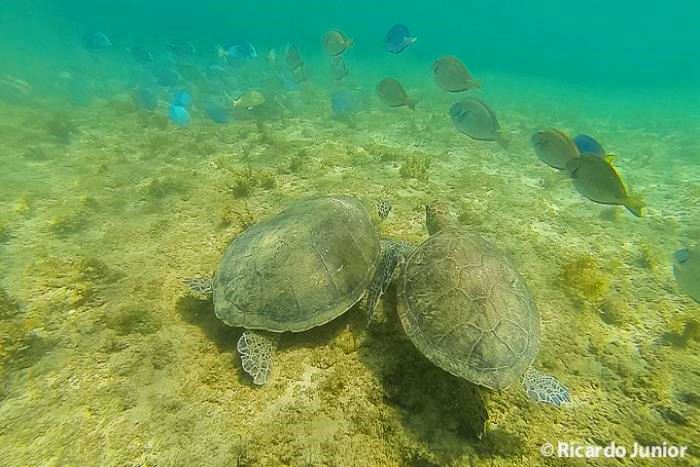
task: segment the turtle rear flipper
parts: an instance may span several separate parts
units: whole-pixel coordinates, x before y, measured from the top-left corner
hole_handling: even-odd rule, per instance
[[[555,378],[530,367],[524,373],[522,379],[523,386],[529,397],[537,402],[547,403],[559,407],[563,404],[571,402],[571,397],[569,391]]]
[[[246,330],[239,339],[237,345],[237,349],[241,357],[242,365],[243,369],[253,377],[254,384],[258,385],[262,385],[266,382],[272,367],[272,361],[276,349],[279,336],[275,333],[267,333],[258,331]]]

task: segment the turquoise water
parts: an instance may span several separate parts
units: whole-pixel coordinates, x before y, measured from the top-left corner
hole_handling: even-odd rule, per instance
[[[630,452],[617,458],[621,465],[646,465],[631,456],[635,445],[688,448],[642,461],[652,465],[697,465],[700,418],[700,306],[697,301],[700,279],[700,43],[697,39],[698,3],[680,0],[660,3],[618,2],[407,2],[332,1],[68,2],[30,0],[0,4],[0,334],[0,464],[11,466],[60,465],[325,465],[329,466],[604,465],[611,460],[547,453],[547,445],[623,446]],[[365,273],[357,290],[364,291],[379,265],[379,239],[405,242],[410,253],[444,237],[429,236],[424,225],[426,204],[443,207],[454,235],[477,235],[487,240],[521,278],[538,313],[539,349],[520,360],[555,378],[571,399],[560,406],[533,401],[516,380],[495,391],[437,360],[405,330],[404,278],[412,271],[406,252],[368,327],[365,301],[343,295],[345,305],[310,330],[256,326],[274,332],[272,370],[265,385],[254,384],[236,348],[245,326],[187,284],[206,284],[231,242],[299,202],[321,196],[352,196],[364,207],[346,219],[315,206],[298,224],[313,233],[341,224],[377,243],[359,249],[371,259],[365,267],[344,241],[328,242],[340,277],[355,269]],[[295,241],[266,232],[249,256],[263,286],[234,289],[254,305],[285,290],[305,291],[322,304],[323,271],[308,265],[299,245],[283,260],[273,255]],[[458,330],[473,301],[443,302],[451,273],[465,266],[458,257],[437,270],[434,314]],[[433,72],[435,60],[446,55],[458,57],[480,88],[448,93]],[[558,169],[533,146],[533,135],[552,128],[571,153]],[[517,291],[519,282],[479,272],[462,276],[475,289]],[[406,24],[416,40],[398,55],[385,50],[384,35],[396,23]],[[337,29],[353,42],[341,55],[348,74],[342,77],[322,38]],[[612,165],[578,151],[570,140],[579,134],[592,135],[614,159]],[[583,187],[573,168],[584,159],[593,165],[592,184],[611,176],[619,182]],[[479,126],[449,109],[472,97],[479,99]],[[378,95],[377,85],[387,76],[399,82],[405,94]],[[391,214],[381,223],[375,212],[378,199],[391,203]],[[257,53],[243,58],[247,45],[231,50],[235,41],[247,41]],[[445,351],[461,362],[471,349]],[[530,312],[509,302],[517,320]],[[643,202],[641,218],[627,209]],[[288,51],[297,48],[302,65]]]

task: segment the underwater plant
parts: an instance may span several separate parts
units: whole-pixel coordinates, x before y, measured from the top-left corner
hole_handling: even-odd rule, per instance
[[[228,189],[231,194],[234,198],[247,198],[252,192],[253,187],[250,180],[244,177],[237,177],[229,184]]]
[[[680,347],[685,347],[692,341],[700,341],[700,319],[694,316],[687,314],[674,318],[668,325],[668,332],[664,334],[663,339],[665,342]]]
[[[266,169],[258,170],[253,170],[250,165],[246,168],[241,170],[236,168],[230,169],[230,176],[226,184],[226,190],[236,199],[246,198],[252,195],[255,189],[269,190],[274,189],[277,185],[276,179],[274,173],[270,170]]]
[[[399,173],[402,178],[412,178],[422,182],[427,182],[429,178],[430,160],[429,156],[422,157],[416,156],[408,156],[399,168]]]
[[[253,212],[245,205],[233,206],[228,204],[224,206],[219,219],[219,227],[227,227],[233,225],[239,225],[243,231],[255,222],[255,217]]]

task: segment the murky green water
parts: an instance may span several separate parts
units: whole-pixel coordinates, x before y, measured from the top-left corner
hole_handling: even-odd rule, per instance
[[[674,252],[700,248],[700,108],[696,93],[700,73],[691,2],[651,6],[595,2],[572,13],[567,6],[542,2],[494,6],[443,2],[438,4],[275,2],[240,6],[214,0],[200,3],[99,3],[38,1],[0,7],[0,392],[0,464],[11,466],[153,465],[158,466],[224,465],[433,466],[607,465],[615,455],[621,465],[697,465],[700,419],[700,306],[691,296],[697,289],[691,275],[681,286],[674,276]],[[518,384],[493,392],[444,371],[418,352],[400,323],[401,271],[383,296],[369,329],[363,300],[330,322],[301,333],[282,333],[267,384],[258,387],[244,371],[236,347],[243,330],[220,322],[209,297],[188,290],[187,278],[211,276],[232,239],[301,199],[344,194],[359,198],[372,217],[376,200],[389,200],[393,211],[377,228],[377,237],[419,245],[427,239],[423,206],[440,201],[458,231],[478,233],[514,263],[539,310],[540,346],[532,365],[561,381],[572,400],[560,407],[532,402]],[[577,189],[569,169],[555,170],[537,158],[530,137],[546,128],[556,128],[569,138],[588,133],[604,147],[629,194],[644,200],[643,216],[590,200]],[[449,114],[451,105],[474,96],[492,108],[507,144],[473,139],[457,130]],[[459,57],[481,88],[449,93],[437,85],[431,63],[444,54]],[[398,80],[415,109],[388,106],[374,89],[385,76]],[[383,38],[394,23],[405,23],[416,40],[399,53],[388,52]],[[331,29],[340,29],[353,44],[337,58],[329,57],[322,38]],[[653,460],[634,457],[635,445],[664,447]]]

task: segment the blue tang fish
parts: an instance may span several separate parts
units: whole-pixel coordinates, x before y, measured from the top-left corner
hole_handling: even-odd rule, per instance
[[[91,32],[85,34],[82,39],[82,44],[85,49],[92,53],[97,53],[104,50],[108,49],[112,47],[112,43],[108,37],[104,33],[100,32]]]
[[[334,93],[331,97],[331,110],[334,117],[340,119],[349,118],[360,110],[360,106],[356,95],[350,91],[345,90]]]
[[[169,112],[169,117],[171,121],[175,124],[179,126],[186,126],[190,121],[190,115],[187,109],[183,107],[176,105],[171,105]]]
[[[385,37],[384,42],[386,50],[391,53],[398,54],[402,52],[411,45],[416,42],[417,38],[410,35],[408,28],[402,24],[396,24],[388,31]]]
[[[135,46],[130,49],[131,55],[135,61],[142,64],[146,64],[154,62],[154,57],[151,51],[141,46]]]
[[[133,95],[134,101],[139,108],[143,110],[149,111],[153,111],[157,108],[158,102],[158,98],[157,93],[153,90],[149,88],[139,88]]]
[[[574,144],[578,149],[580,153],[585,154],[591,154],[600,157],[606,156],[605,151],[601,145],[592,137],[586,134],[582,134],[576,136],[573,140]]]
[[[195,47],[191,42],[183,40],[172,40],[168,45],[168,49],[175,57],[180,58],[185,58],[193,56],[197,54],[197,51]]]
[[[192,96],[188,91],[184,89],[179,89],[175,94],[171,105],[178,106],[186,108],[184,109],[189,109],[192,103]]]
[[[173,68],[168,67],[156,70],[155,74],[157,83],[160,85],[167,87],[175,86],[183,82],[184,78]]]
[[[257,58],[258,54],[254,46],[250,42],[244,41],[234,41],[219,49],[219,56],[231,60],[238,61]]]
[[[230,122],[231,118],[231,114],[230,107],[214,99],[209,99],[205,106],[205,110],[208,117],[213,121],[220,124],[226,124]]]

